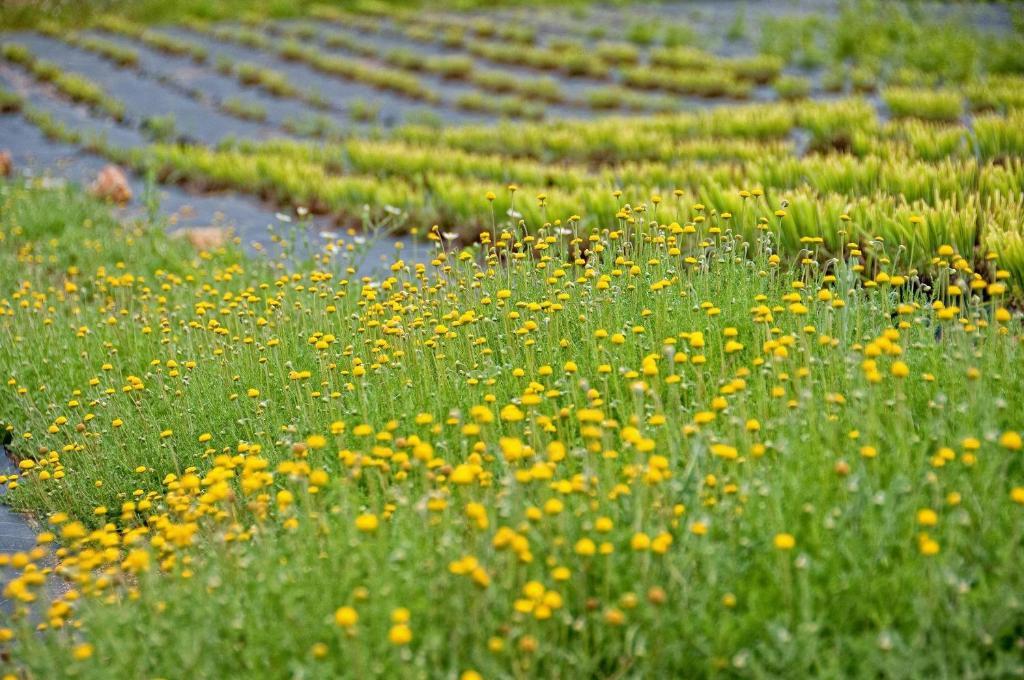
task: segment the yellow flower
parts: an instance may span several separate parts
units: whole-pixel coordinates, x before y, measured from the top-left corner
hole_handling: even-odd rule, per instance
[[[651,544],[651,539],[645,532],[638,532],[633,535],[630,542],[631,548],[635,551],[644,551],[649,549]]]
[[[359,620],[359,616],[356,610],[350,606],[342,606],[337,609],[334,614],[334,621],[339,627],[350,628],[356,625]]]
[[[509,404],[502,408],[500,414],[502,420],[509,422],[516,422],[524,419],[525,415],[515,404]]]
[[[919,538],[919,550],[923,556],[934,556],[940,552],[940,547],[938,543],[923,533]]]
[[[140,549],[135,549],[130,551],[121,565],[123,569],[132,573],[138,573],[148,571],[150,563],[150,556],[147,551]]]
[[[738,451],[735,447],[721,443],[715,443],[717,444],[712,444],[710,448],[713,455],[730,460],[735,460],[738,456]]]
[[[92,657],[94,652],[94,648],[92,644],[88,643],[82,643],[77,645],[73,648],[72,655],[75,660],[82,661],[86,660]]]
[[[377,530],[379,524],[378,517],[374,514],[367,513],[358,516],[355,521],[355,525],[358,530],[367,533],[371,533]]]
[[[936,512],[930,509],[926,508],[918,511],[917,516],[917,523],[923,526],[935,526],[938,521],[938,516]]]
[[[392,626],[389,631],[389,641],[396,646],[402,646],[411,642],[413,635],[411,629],[408,625],[403,623]]]
[[[1013,451],[1020,451],[1024,446],[1024,442],[1019,432],[1011,430],[1003,433],[999,439],[999,444],[1006,449]]]
[[[610,608],[604,613],[604,618],[607,623],[614,626],[622,625],[625,621],[625,616],[623,612],[616,608]]]
[[[455,467],[450,476],[450,480],[455,484],[462,485],[472,484],[476,477],[476,473],[475,466],[467,464],[460,464]]]
[[[580,555],[585,556],[593,556],[596,552],[596,546],[592,539],[587,538],[583,538],[575,543],[575,552]]]
[[[793,549],[796,544],[796,539],[792,534],[786,533],[777,533],[773,540],[774,547],[779,550],[787,551]]]

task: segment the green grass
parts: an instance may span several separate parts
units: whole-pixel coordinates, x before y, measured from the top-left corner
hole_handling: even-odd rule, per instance
[[[100,0],[96,2],[82,3],[75,0],[24,0],[16,3],[6,3],[0,7],[0,25],[14,29],[32,28],[45,23],[77,26],[106,14],[115,13],[140,23],[155,24],[179,21],[184,19],[225,20],[248,16],[284,19],[306,16],[321,7],[352,9],[386,5],[382,3],[366,2],[359,0],[186,0],[170,3],[159,0]],[[450,7],[457,9],[470,9],[493,6],[493,2],[483,3],[478,0],[455,0]],[[417,8],[426,4],[415,0],[391,0],[387,3],[396,8]],[[526,5],[537,4],[536,0],[501,0],[504,5]],[[569,0],[569,4],[582,5],[588,0]]]
[[[24,103],[22,98],[18,95],[5,89],[0,89],[0,113],[14,113],[19,112],[22,108]]]
[[[960,120],[964,111],[963,95],[959,91],[900,87],[886,88],[882,93],[882,97],[893,116],[897,118],[915,117],[925,120],[950,122]]]
[[[97,111],[118,121],[123,120],[126,114],[125,105],[119,100],[111,96],[100,86],[85,76],[69,71],[64,71],[56,63],[35,57],[27,47],[19,43],[4,43],[0,54],[8,61],[24,68],[40,83],[50,83],[62,95],[73,101],[87,105]]]
[[[267,112],[265,107],[259,103],[255,101],[238,97],[229,97],[220,102],[220,108],[227,113],[240,119],[258,122],[265,122],[267,119]]]
[[[0,418],[10,424],[15,454],[31,461],[7,499],[52,519],[67,552],[59,570],[81,596],[53,609],[41,631],[25,613],[13,618],[7,659],[33,677],[192,676],[427,676],[541,677],[634,674],[653,677],[1011,675],[1021,670],[1018,643],[1023,581],[1017,565],[1024,522],[1020,440],[1023,375],[1005,369],[1022,361],[1021,319],[1003,309],[994,262],[972,274],[949,245],[935,250],[936,264],[909,276],[897,242],[868,241],[822,266],[796,249],[776,251],[777,206],[751,196],[728,218],[689,202],[622,196],[603,228],[581,229],[572,219],[524,241],[516,223],[496,216],[497,252],[450,250],[440,238],[423,267],[401,250],[386,275],[365,279],[354,274],[360,247],[344,236],[313,261],[242,257],[233,245],[202,254],[164,236],[159,225],[121,224],[74,190],[0,187],[0,367],[6,377]],[[9,592],[18,600],[39,590],[27,568]],[[346,605],[358,612],[357,625],[335,618]],[[733,235],[763,223],[750,242]]]
[[[326,115],[287,120],[282,127],[317,142],[234,140],[215,148],[174,143],[174,121],[158,116],[139,123],[158,143],[128,151],[70,129],[36,108],[0,94],[0,110],[18,110],[50,137],[77,144],[162,181],[251,193],[291,214],[334,218],[338,234],[318,233],[303,219],[274,228],[270,247],[245,256],[238,238],[200,252],[156,222],[116,216],[75,189],[0,182],[0,425],[19,464],[3,500],[36,516],[39,546],[0,559],[13,609],[0,620],[0,660],[13,677],[489,677],[1020,677],[1024,607],[1019,556],[1024,545],[1024,333],[1020,305],[1024,297],[1024,131],[1015,40],[958,36],[900,8],[886,24],[872,3],[843,5],[839,22],[782,19],[759,26],[763,55],[719,59],[687,23],[630,22],[614,34],[577,25],[547,42],[529,25],[474,16],[437,17],[370,2],[355,12],[298,3],[140,3],[101,25],[168,53],[213,61],[199,44],[145,26],[150,20],[189,18],[190,29],[423,101],[516,118],[542,118],[546,103],[641,111],[673,107],[674,94],[745,97],[769,83],[782,100],[806,97],[811,80],[782,73],[784,65],[828,68],[827,90],[880,91],[893,120],[883,121],[866,99],[783,102],[641,117],[444,127],[438,118],[366,135],[337,128]],[[103,91],[14,44],[3,45],[3,57],[107,117]],[[473,55],[418,60],[365,42],[386,17],[413,40],[458,47]],[[218,58],[211,67],[278,96],[320,101],[273,70]],[[551,76],[520,78],[485,61],[607,80],[574,96]],[[361,268],[378,234],[409,231],[376,273]],[[306,24],[269,28],[262,17],[299,14],[336,24],[329,32]],[[423,83],[435,76],[467,81],[448,102]],[[377,105],[356,99],[346,103],[352,121],[377,122]],[[221,102],[238,117],[266,118],[250,101]],[[118,62],[112,43],[68,40]],[[236,25],[207,23],[241,11]]]
[[[811,90],[811,84],[810,80],[804,77],[796,76],[782,76],[775,81],[774,87],[780,98],[787,100],[797,100],[807,98]]]

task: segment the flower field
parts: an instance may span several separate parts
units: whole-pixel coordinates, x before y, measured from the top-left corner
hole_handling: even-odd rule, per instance
[[[33,542],[0,551],[0,671],[10,678],[247,678],[1018,677],[1024,674],[1024,188],[1024,69],[1020,12],[1001,6],[880,7],[869,2],[664,6],[433,10],[367,2],[345,7],[297,4],[289,15],[223,3],[182,3],[179,15],[100,14],[73,24],[11,12],[13,32],[0,34],[0,147],[13,147],[0,188],[0,432],[11,461],[2,499],[33,529]],[[233,236],[210,244],[174,236],[180,216],[161,213],[157,192],[280,215],[237,222]],[[60,180],[86,160],[117,163],[144,192],[119,208]],[[52,167],[16,146],[21,137],[71,153]]]

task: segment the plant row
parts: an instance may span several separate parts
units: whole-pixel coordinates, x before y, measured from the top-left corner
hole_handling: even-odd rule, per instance
[[[4,43],[0,49],[0,56],[12,63],[17,64],[29,72],[38,82],[50,84],[61,94],[73,101],[84,104],[119,121],[124,119],[126,112],[125,105],[105,92],[99,85],[82,75],[66,71],[53,62],[35,57],[27,47],[19,43]]]

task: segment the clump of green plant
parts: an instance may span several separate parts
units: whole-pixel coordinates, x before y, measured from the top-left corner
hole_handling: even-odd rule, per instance
[[[320,138],[318,139],[339,138],[343,135],[343,130],[328,116],[321,114],[307,114],[297,118],[289,117],[282,122],[282,127],[287,131],[298,136]]]
[[[825,62],[827,56],[819,40],[824,32],[823,20],[816,15],[802,17],[769,17],[764,20],[760,32],[760,50],[763,54],[772,55],[781,59],[788,64],[793,64],[808,68],[816,67]]]
[[[749,57],[737,57],[724,61],[724,67],[734,73],[737,78],[759,84],[767,84],[772,82],[780,75],[783,65],[782,59],[772,55],[757,55]]]
[[[596,53],[599,59],[611,66],[631,65],[639,62],[640,58],[640,51],[635,44],[624,42],[600,41],[595,47]]]
[[[239,97],[230,97],[223,100],[220,104],[220,108],[226,113],[243,120],[258,122],[265,122],[267,119],[267,112],[265,108],[257,102]]]
[[[409,70],[421,71],[425,69],[425,62],[423,57],[414,50],[403,47],[391,50],[384,55],[384,60],[391,65],[404,69]]]
[[[860,65],[853,68],[849,73],[851,86],[855,92],[862,93],[867,93],[874,92],[878,87],[878,74],[874,67],[866,65]]]
[[[1004,161],[1024,157],[1024,110],[1016,110],[1005,116],[986,114],[977,116],[973,122],[974,143],[979,156],[984,159],[999,159]]]
[[[139,58],[138,51],[95,36],[82,36],[76,33],[70,33],[63,37],[70,44],[97,54],[103,58],[125,68],[133,68],[138,66]]]
[[[998,39],[987,44],[983,59],[986,70],[991,73],[999,75],[1024,75],[1024,37],[1021,37],[1021,32],[1018,28],[1018,34],[1007,38]]]
[[[510,50],[506,45],[479,40],[474,40],[466,42],[465,49],[471,54],[496,63],[522,65],[537,69],[554,71],[560,69],[562,61],[558,50],[545,47],[535,47],[529,46]]]
[[[474,62],[470,57],[462,55],[454,55],[452,56],[442,56],[429,58],[423,62],[423,66],[427,71],[446,79],[464,79],[471,75],[474,68]]]
[[[692,71],[645,67],[635,67],[622,70],[622,82],[627,85],[642,89],[656,89],[681,94],[712,98],[719,97],[745,98],[750,95],[751,86],[749,82],[736,79],[732,72],[714,69]]]
[[[277,97],[296,97],[299,91],[284,73],[267,68],[254,63],[244,62],[236,65],[234,70],[237,78],[243,85],[256,86],[270,94]]]
[[[6,42],[0,45],[0,54],[6,60],[13,63],[21,65],[27,65],[34,61],[34,57],[28,47],[20,43]]]
[[[964,115],[964,102],[962,94],[958,91],[950,89],[941,90],[901,87],[889,87],[882,91],[882,98],[892,115],[898,118],[913,117],[925,120],[950,122],[959,120]]]
[[[785,75],[778,78],[774,84],[774,88],[781,99],[790,100],[804,99],[808,97],[811,91],[811,81],[806,77],[791,75]]]
[[[477,91],[471,91],[459,95],[455,101],[456,106],[466,110],[483,112],[494,111],[493,98],[488,97],[485,93]]]
[[[928,73],[912,67],[907,66],[903,66],[892,71],[886,78],[886,84],[890,86],[917,87],[936,87],[939,78],[933,73]]]
[[[226,76],[233,76],[235,73],[235,61],[226,55],[218,54],[215,60],[215,70],[219,73]]]
[[[517,93],[523,96],[554,103],[564,101],[565,95],[557,80],[548,76],[532,78],[522,77],[503,71],[488,69],[476,69],[468,77],[469,82],[483,90],[500,94]]]
[[[353,121],[362,122],[375,122],[380,117],[380,104],[361,99],[354,99],[349,104],[349,116]]]
[[[655,48],[649,51],[649,60],[651,65],[679,70],[703,70],[713,67],[716,62],[715,56],[701,49],[692,46],[678,45],[680,46],[662,47]]]
[[[597,110],[607,110],[624,109],[634,111],[646,111],[663,112],[675,110],[677,106],[671,97],[653,95],[616,85],[610,85],[588,89],[585,95],[585,101],[590,108]]]
[[[332,48],[340,48],[364,56],[377,56],[377,50],[374,46],[354,35],[337,31],[323,34],[322,39],[325,46]]]
[[[824,91],[831,93],[839,93],[845,90],[847,83],[847,70],[844,64],[831,64],[822,75],[821,84]]]
[[[73,144],[78,144],[84,142],[82,133],[69,127],[47,112],[35,107],[23,106],[23,116],[41,131],[48,139]]]
[[[699,37],[696,31],[692,26],[686,24],[672,23],[664,28],[661,44],[665,47],[669,48],[688,45],[693,45],[699,43]]]
[[[732,42],[737,42],[746,38],[747,34],[746,14],[746,10],[745,6],[741,6],[736,11],[731,22],[726,32],[726,39]]]
[[[651,46],[657,41],[658,33],[656,24],[652,22],[634,22],[628,26],[625,32],[626,39],[633,43],[642,46]]]
[[[361,9],[368,13],[346,11],[336,6],[331,6],[323,4],[316,4],[309,8],[309,15],[314,18],[359,30],[364,33],[378,33],[381,29],[380,20],[374,16],[374,12],[369,11],[365,3],[361,3]]]
[[[37,59],[30,62],[28,65],[29,70],[34,77],[41,82],[53,83],[63,72],[60,66],[54,62],[44,59]]]
[[[21,110],[24,102],[22,98],[17,94],[0,87],[0,113],[14,113]]]
[[[178,134],[177,129],[176,120],[174,114],[170,113],[163,115],[146,117],[143,122],[142,127],[149,137],[157,142],[166,142],[174,140]]]
[[[985,79],[969,84],[966,88],[966,95],[972,111],[998,111],[1006,113],[1024,109],[1024,76],[1006,76],[992,75]]]
[[[561,85],[553,78],[546,76],[534,78],[518,78],[516,90],[519,94],[528,98],[534,98],[545,102],[556,103],[564,101],[566,97],[565,93]]]
[[[504,23],[499,25],[497,31],[497,36],[501,39],[509,42],[527,45],[535,43],[537,39],[537,30],[532,26],[521,24]]]
[[[470,91],[460,94],[455,100],[455,105],[463,110],[495,114],[511,118],[520,118],[538,120],[544,117],[545,111],[543,106],[533,104],[515,96],[494,96],[478,91]]]
[[[498,28],[496,22],[484,17],[479,17],[470,21],[469,26],[472,31],[477,37],[484,38],[494,37],[497,33]]]
[[[457,27],[451,27],[444,30],[440,36],[440,43],[446,47],[451,48],[461,48],[467,43],[467,38],[463,30]]]
[[[594,78],[607,78],[610,72],[609,68],[605,62],[582,47],[569,46],[561,55],[561,69],[569,76],[584,76]]]
[[[854,134],[858,132],[874,135],[878,127],[876,112],[868,102],[862,99],[850,99],[833,104],[812,102],[802,105],[796,115],[796,123],[808,131],[811,136],[810,149],[818,151],[834,151],[847,152],[852,148]]]
[[[417,109],[407,113],[403,122],[414,129],[439,130],[444,126],[444,119],[435,111],[427,109]]]

